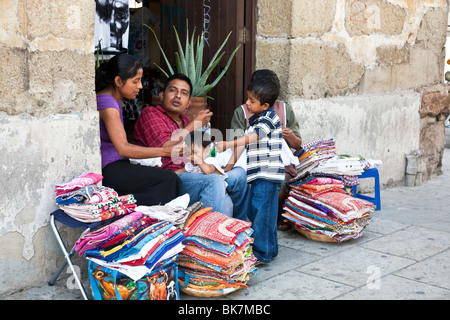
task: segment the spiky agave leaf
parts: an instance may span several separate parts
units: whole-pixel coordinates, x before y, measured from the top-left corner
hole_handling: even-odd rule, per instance
[[[149,26],[145,24],[144,25],[150,29],[154,36],[156,40],[157,44],[164,59],[168,67],[170,74],[174,74],[174,72],[170,64],[158,39],[154,30]],[[167,78],[168,76],[168,74],[159,66],[155,63],[154,64]]]
[[[173,26],[175,34],[178,50],[175,54],[176,65],[177,71],[184,74],[190,78],[193,86],[192,97],[205,97],[209,91],[217,85],[228,69],[240,46],[239,46],[234,50],[227,63],[217,78],[210,84],[205,84],[214,68],[219,64],[225,53],[226,52],[221,52],[228,40],[232,32],[229,33],[210,61],[204,72],[202,73],[204,42],[204,34],[202,33],[199,39],[197,36],[197,43],[195,43],[195,27],[191,36],[189,35],[188,22],[186,22],[186,39],[184,51],[175,26]],[[168,67],[170,74],[175,74],[159,42],[153,29],[147,25],[144,25],[151,30],[156,40],[163,57]],[[167,77],[169,77],[168,73],[164,71],[161,67],[154,63],[155,66]]]

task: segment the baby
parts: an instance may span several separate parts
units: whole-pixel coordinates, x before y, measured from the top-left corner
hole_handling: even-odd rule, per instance
[[[185,155],[190,161],[186,163],[184,167],[175,171],[177,174],[184,173],[189,173],[193,172],[207,174],[218,174],[222,176],[224,180],[225,188],[227,185],[225,179],[228,177],[217,158],[212,155],[215,151],[210,149],[212,144],[210,135],[201,131],[194,131],[186,136],[185,140],[188,150]],[[225,196],[224,210],[224,214],[230,217],[232,216],[233,208],[233,204],[231,199],[227,193]]]

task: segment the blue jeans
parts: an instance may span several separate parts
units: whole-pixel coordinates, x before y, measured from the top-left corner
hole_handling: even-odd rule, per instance
[[[257,259],[263,262],[268,263],[278,255],[277,223],[278,209],[278,197],[281,185],[281,184],[258,179],[250,183],[250,207],[248,211],[248,218],[252,223],[254,243],[253,244],[253,252]]]
[[[224,208],[225,190],[225,185],[223,177],[217,174],[211,174],[207,175],[202,173],[182,173],[178,175],[181,180],[181,194],[189,194],[190,198],[190,205],[198,201],[202,202],[204,207],[212,207],[214,211],[223,212]]]
[[[224,181],[226,181],[228,185],[226,189],[233,203],[233,217],[242,220],[247,221],[248,200],[248,196],[249,186],[247,183],[247,175],[246,170],[241,167],[234,167],[233,169],[227,172],[228,178]]]

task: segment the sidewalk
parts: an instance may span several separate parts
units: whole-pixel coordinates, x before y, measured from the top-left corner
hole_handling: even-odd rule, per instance
[[[370,223],[361,238],[338,244],[317,242],[305,238],[294,230],[279,233],[279,256],[271,263],[258,268],[258,274],[252,276],[248,284],[249,288],[241,290],[219,299],[234,300],[298,300],[302,299],[313,300],[353,299],[362,300],[374,299],[383,300],[450,300],[450,279],[448,267],[450,263],[450,149],[446,149],[443,161],[443,174],[416,187],[401,187],[386,189],[381,192],[382,210],[374,212]],[[45,278],[43,286],[0,298],[4,300],[62,300],[83,299],[78,289],[67,289],[66,279],[59,280],[54,287],[49,287]],[[207,300],[213,298],[198,298],[181,294],[181,300]],[[90,283],[85,283],[87,290]]]

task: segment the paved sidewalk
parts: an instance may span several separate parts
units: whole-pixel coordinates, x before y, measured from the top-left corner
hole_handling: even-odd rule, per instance
[[[243,289],[222,298],[228,300],[297,300],[301,299],[316,300],[350,299],[407,300],[450,300],[450,278],[449,274],[450,256],[450,149],[446,149],[443,161],[443,174],[416,187],[399,187],[382,190],[382,210],[374,212],[372,220],[361,238],[338,244],[317,242],[305,238],[294,230],[279,233],[279,256],[271,263],[259,268],[258,274],[251,277],[247,289]],[[56,286],[50,287],[45,282],[43,286],[0,298],[4,300],[62,300],[83,299],[78,289],[67,290],[67,279],[57,281]],[[208,300],[208,298],[199,298],[181,294],[181,300]]]

